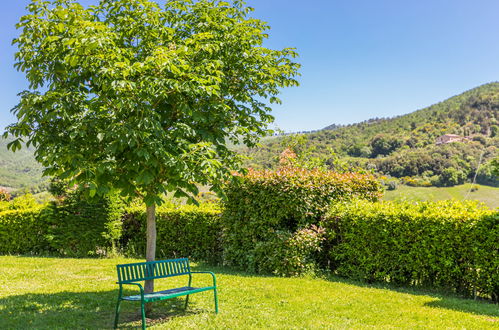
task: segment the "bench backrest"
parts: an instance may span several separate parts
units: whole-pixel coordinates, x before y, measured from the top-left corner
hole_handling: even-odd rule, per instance
[[[146,280],[191,274],[189,273],[191,272],[188,258],[183,258],[179,259],[163,260],[147,262],[117,265],[118,283],[125,283],[142,281]]]

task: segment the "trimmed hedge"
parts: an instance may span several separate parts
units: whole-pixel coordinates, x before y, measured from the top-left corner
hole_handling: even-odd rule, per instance
[[[158,208],[156,214],[157,240],[157,258],[165,258],[188,257],[194,260],[212,263],[220,263],[222,258],[221,235],[222,229],[221,212],[217,204],[203,204],[199,207],[188,205],[164,207]],[[135,256],[144,256],[146,249],[146,218],[145,207],[128,209],[123,218],[123,234],[121,240],[121,245],[124,249],[125,254]]]
[[[63,256],[80,257],[98,255],[106,255],[117,248],[117,243],[121,236],[122,225],[121,224],[121,219],[124,209],[124,204],[117,195],[110,195],[103,197],[90,199],[82,192],[76,191],[69,194],[61,204],[54,203],[50,204],[47,211],[52,213],[46,217],[47,230],[45,235],[50,251],[54,251]]]
[[[0,212],[0,253],[5,254],[28,254],[37,251],[43,251],[47,250],[47,246],[45,238],[46,226],[43,217],[44,210],[41,206],[36,208],[17,210],[8,210]]]
[[[493,211],[471,202],[427,202],[415,204],[406,202],[391,202],[373,203],[365,201],[357,201],[353,203],[334,205],[329,214],[321,224],[325,228],[331,269],[343,276],[369,281],[385,281],[397,284],[441,287],[468,295],[476,293],[491,297],[496,301],[499,296],[499,213]]]
[[[99,199],[91,200],[85,199],[80,192],[74,192],[59,203],[54,202],[43,206],[37,206],[29,208],[18,207],[14,203],[8,207],[16,206],[11,210],[0,212],[0,254],[42,254],[47,253],[65,256],[78,257],[105,255],[115,248],[117,239],[121,236],[121,216],[123,212],[123,205],[117,197],[111,196]]]
[[[275,257],[276,249],[291,251],[284,246],[293,246],[294,238],[300,231],[318,223],[327,212],[331,204],[335,202],[361,198],[373,201],[380,199],[382,189],[380,183],[371,175],[350,173],[342,174],[330,171],[284,167],[274,171],[259,171],[251,170],[245,175],[238,175],[226,189],[227,198],[224,204],[223,222],[224,226],[224,263],[250,271],[263,272],[273,272],[279,274],[299,274],[303,270],[316,267],[309,263],[311,251],[319,250],[321,246],[313,246],[307,253],[302,249],[294,249],[295,253]]]

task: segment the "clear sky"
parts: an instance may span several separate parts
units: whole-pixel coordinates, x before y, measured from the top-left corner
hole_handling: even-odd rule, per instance
[[[267,21],[271,25],[270,38],[265,45],[273,48],[296,47],[300,55],[298,60],[302,65],[300,81],[301,86],[285,90],[282,96],[283,105],[275,107],[276,126],[288,132],[319,129],[334,123],[343,124],[356,122],[375,117],[387,117],[407,113],[432,104],[484,83],[499,80],[499,0],[420,0],[416,1],[382,0],[248,0],[249,4],[256,9],[253,16]],[[17,33],[14,26],[23,12],[28,0],[3,0],[0,14],[1,43],[0,62],[0,130],[14,120],[9,111],[18,101],[16,94],[27,87],[24,76],[13,68],[15,48],[9,44]],[[95,1],[85,0],[87,4]]]

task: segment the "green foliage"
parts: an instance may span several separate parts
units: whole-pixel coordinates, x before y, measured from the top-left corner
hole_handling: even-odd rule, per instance
[[[491,161],[491,165],[492,169],[491,172],[494,176],[499,177],[499,156]]]
[[[300,256],[288,249],[300,237],[300,233],[311,225],[317,225],[322,216],[326,214],[331,204],[341,200],[348,200],[358,197],[376,201],[381,195],[381,186],[375,178],[369,175],[348,173],[343,174],[327,171],[282,167],[275,171],[257,171],[251,170],[245,175],[238,176],[226,189],[227,198],[224,202],[223,222],[224,226],[224,260],[226,264],[254,271],[264,271],[292,275],[296,274],[311,267],[299,263],[307,259],[304,250],[305,256]],[[295,257],[299,260],[289,260]],[[275,251],[289,251],[281,253]]]
[[[466,174],[462,171],[456,169],[452,167],[451,167],[444,169],[441,174],[438,183],[443,186],[452,186],[462,184],[464,183],[466,178]]]
[[[323,157],[314,157],[315,149],[314,147],[309,145],[307,137],[302,134],[293,134],[282,138],[281,144],[283,151],[279,156],[279,166],[289,166],[299,168],[310,169],[321,168],[325,170],[327,159]]]
[[[116,249],[116,244],[121,235],[121,216],[123,212],[123,204],[117,196],[107,196],[100,199],[88,199],[82,191],[75,191],[68,194],[64,200],[45,205],[39,205],[31,195],[20,196],[5,205],[0,205],[0,231],[2,238],[0,242],[0,253],[31,253],[35,254],[50,253],[65,256],[89,256],[106,255]]]
[[[319,257],[318,256],[322,249],[322,245],[324,240],[324,230],[312,224],[311,226],[300,229],[295,232],[285,231],[275,231],[269,240],[256,242],[254,249],[254,256],[249,267],[259,273],[271,273],[282,276],[297,276],[305,274],[315,274],[320,268],[318,264]]]
[[[477,182],[482,184],[495,185],[499,185],[499,159],[492,159],[491,161],[487,162],[481,166],[477,174],[476,181]]]
[[[499,298],[499,257],[497,248],[499,233],[499,213],[470,202],[425,202],[416,204],[405,202],[396,203],[392,202],[374,203],[363,201],[347,204],[334,204],[327,218],[320,224],[326,229],[326,235],[330,248],[328,252],[332,269],[340,275],[370,281],[385,281],[401,285],[416,285],[441,287],[469,295],[474,292],[497,299]]]
[[[32,194],[27,194],[19,196],[18,196],[8,203],[8,208],[12,210],[21,209],[28,209],[35,208],[39,206],[36,200],[33,196]]]
[[[267,126],[273,119],[266,101],[279,104],[277,96],[283,87],[298,85],[296,78],[299,65],[290,60],[297,55],[293,49],[274,50],[263,47],[269,27],[265,22],[249,17],[251,10],[241,1],[225,2],[208,0],[192,1],[168,1],[161,5],[152,0],[104,0],[86,8],[74,1],[34,1],[27,7],[29,14],[21,18],[17,26],[21,33],[14,43],[18,48],[15,67],[24,73],[30,84],[29,89],[20,93],[20,101],[13,111],[17,117],[17,123],[10,125],[5,133],[16,137],[8,146],[14,151],[21,149],[22,141],[37,148],[36,158],[45,168],[45,174],[71,180],[89,188],[90,195],[104,194],[117,187],[124,196],[141,196],[147,205],[160,204],[162,193],[173,192],[179,197],[198,194],[196,183],[213,185],[213,190],[230,175],[230,169],[240,169],[239,157],[225,146],[227,140],[252,146],[267,132]]]
[[[462,183],[467,179],[472,179],[476,171],[476,167],[482,153],[485,160],[489,159],[497,153],[497,148],[493,146],[484,150],[484,148],[480,143],[472,142],[466,143],[453,143],[441,145],[434,145],[419,149],[405,149],[386,157],[374,160],[378,170],[383,173],[396,177],[414,177],[425,178],[430,171],[432,175],[442,177],[441,183],[437,180],[435,180],[436,185],[454,185]],[[456,175],[448,171],[449,168],[453,168]]]
[[[124,204],[118,196],[114,195],[109,195],[99,198],[89,198],[86,192],[77,190],[68,194],[66,198],[60,203],[52,203],[47,211],[51,213],[47,218],[47,226],[46,236],[48,244],[51,250],[65,256],[88,256],[105,255],[116,250],[118,241],[121,236],[121,218],[123,211]]]
[[[162,207],[157,210],[157,253],[160,258],[188,257],[194,260],[220,264],[222,256],[221,239],[222,225],[220,217],[221,212],[216,204],[210,203],[208,204],[200,204],[200,207],[186,205],[180,206],[170,205],[166,207]],[[123,233],[120,242],[126,255],[143,256],[146,248],[144,238],[146,234],[146,215],[143,209],[135,208],[127,210],[123,218]]]
[[[46,228],[46,224],[44,220],[44,210],[41,206],[36,208],[24,209],[6,210],[0,211],[0,254],[11,254],[15,253],[24,254],[39,253],[47,250],[47,243],[45,239]]]
[[[383,134],[379,134],[374,137],[370,142],[371,151],[372,153],[372,157],[375,157],[379,155],[387,155],[391,153],[402,146],[405,142],[398,136],[392,136]]]
[[[41,206],[36,200],[33,195],[29,194],[25,194],[27,195],[23,195],[16,197],[9,201],[0,201],[0,212],[8,210],[27,210],[35,208]]]
[[[398,185],[396,181],[392,180],[386,183],[387,190],[393,191],[391,190],[396,190]]]

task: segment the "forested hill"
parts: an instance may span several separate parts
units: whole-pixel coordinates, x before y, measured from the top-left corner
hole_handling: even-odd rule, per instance
[[[460,171],[459,175],[471,178],[482,154],[482,163],[486,165],[491,158],[496,157],[499,145],[499,83],[495,82],[483,85],[426,108],[406,115],[385,119],[378,118],[347,126],[332,125],[320,131],[307,134],[308,145],[314,149],[314,154],[327,158],[333,151],[347,162],[363,167],[375,168],[380,172],[396,177],[426,177],[429,183],[431,177],[437,181],[436,175],[441,175],[446,168],[452,168]],[[260,148],[249,150],[241,147],[241,152],[252,157],[246,165],[258,168],[276,166],[279,153],[285,148],[283,136],[265,140]],[[467,138],[460,142],[436,145],[437,138],[446,134],[454,134]]]
[[[42,166],[35,161],[33,147],[28,148],[24,147],[14,153],[7,149],[7,144],[12,140],[8,139],[4,139],[0,137],[0,187],[5,187],[13,189],[26,190],[36,193],[45,189],[47,180],[46,178],[42,178]]]

